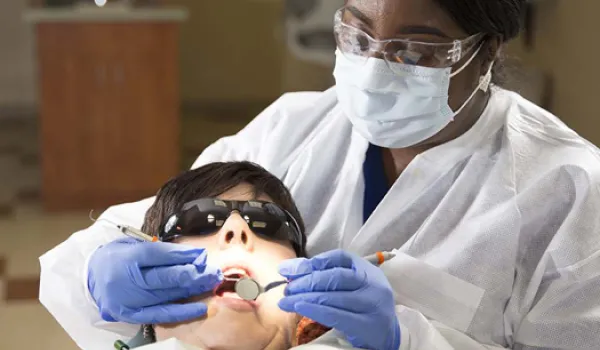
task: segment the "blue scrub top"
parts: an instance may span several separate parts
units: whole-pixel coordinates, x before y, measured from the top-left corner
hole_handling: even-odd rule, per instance
[[[384,169],[382,151],[380,147],[371,144],[367,151],[365,160],[363,164],[363,174],[365,183],[365,187],[363,209],[363,223],[366,222],[387,193],[389,189],[388,183]]]

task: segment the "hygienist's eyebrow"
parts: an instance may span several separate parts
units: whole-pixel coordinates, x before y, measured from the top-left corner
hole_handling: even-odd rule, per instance
[[[400,28],[398,34],[428,34],[437,36],[446,39],[450,38],[449,36],[437,28],[423,25],[410,25],[408,26],[404,26]]]
[[[369,26],[372,26],[372,20],[369,18],[364,14],[357,8],[353,6],[349,6],[345,8],[345,9],[349,11],[354,17]]]
[[[399,28],[397,34],[425,34],[434,35],[439,37],[447,39],[451,37],[439,29],[434,27],[423,25],[407,25]],[[368,16],[363,13],[357,8],[353,6],[349,6],[344,9],[349,11],[354,17],[370,27],[372,27],[373,22]]]

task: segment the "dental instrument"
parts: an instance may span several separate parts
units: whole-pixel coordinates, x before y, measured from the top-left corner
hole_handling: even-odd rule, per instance
[[[117,340],[113,345],[116,350],[129,350],[130,348],[126,343],[121,340]]]
[[[396,256],[396,254],[392,252],[383,252],[379,251],[372,255],[370,255],[366,257],[364,257],[364,259],[373,264],[377,266],[381,265],[385,262],[391,259]]]
[[[150,242],[157,242],[159,237],[151,236],[131,226],[125,225],[120,225],[111,221],[107,219],[101,219],[97,220],[92,217],[93,210],[89,213],[89,218],[94,222],[98,222],[105,221],[117,227],[119,231],[128,236],[138,240]]]
[[[290,282],[286,280],[276,281],[262,287],[255,279],[248,277],[244,277],[237,279],[227,279],[231,281],[235,280],[234,291],[243,299],[249,301],[254,301],[262,294],[267,292],[272,289]],[[375,254],[367,256],[364,259],[376,266],[382,265],[385,261],[389,260],[395,256],[395,254],[391,252],[376,252]]]
[[[271,283],[266,286],[262,286],[255,280],[251,278],[242,278],[237,280],[234,287],[235,292],[244,300],[252,301],[257,299],[259,295],[279,286],[289,283],[287,280],[276,281]]]

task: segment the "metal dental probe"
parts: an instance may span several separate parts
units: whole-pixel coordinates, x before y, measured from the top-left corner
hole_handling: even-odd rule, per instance
[[[135,239],[150,242],[157,242],[158,238],[154,236],[151,236],[133,227],[126,225],[120,225],[113,222],[107,219],[101,219],[97,220],[92,217],[93,210],[89,213],[89,218],[94,222],[98,222],[105,221],[115,226],[124,234]]]

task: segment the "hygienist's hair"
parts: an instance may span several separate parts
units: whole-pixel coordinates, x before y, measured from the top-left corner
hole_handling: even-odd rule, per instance
[[[434,0],[439,6],[452,16],[455,21],[469,34],[483,33],[492,36],[500,37],[501,41],[505,42],[513,39],[518,35],[521,29],[523,13],[527,0]]]
[[[303,221],[289,191],[282,181],[259,165],[249,162],[214,162],[192,170],[186,171],[168,181],[158,192],[154,203],[147,212],[142,229],[143,232],[156,236],[162,226],[169,217],[179,211],[185,203],[205,197],[215,197],[241,184],[249,184],[253,189],[253,196],[267,195],[278,205],[289,212],[296,220],[304,235],[305,229]],[[306,249],[305,244],[301,247],[301,257],[306,257]]]
[[[513,39],[518,36],[522,28],[523,18],[526,7],[527,0],[434,0],[436,4],[448,13],[462,29],[471,35],[481,33],[486,34],[487,39],[499,38],[500,42],[504,43]],[[498,84],[503,82],[505,66],[503,60],[504,57],[501,51],[493,69],[493,82]]]

